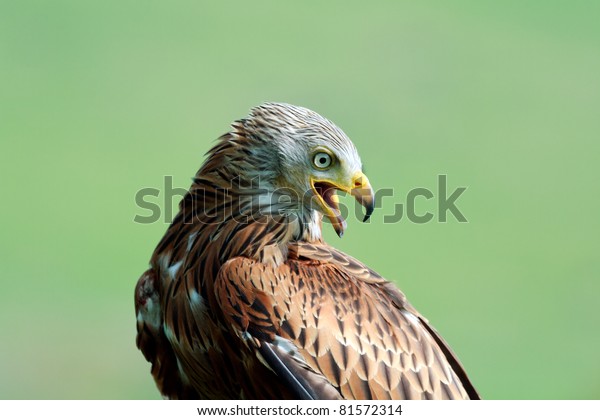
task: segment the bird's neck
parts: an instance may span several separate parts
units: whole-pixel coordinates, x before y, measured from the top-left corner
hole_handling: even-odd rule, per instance
[[[287,188],[279,187],[273,182],[263,179],[255,178],[251,180],[237,179],[238,184],[229,191],[233,203],[233,208],[238,209],[241,216],[256,222],[265,230],[279,230],[285,225],[286,235],[279,236],[281,245],[286,245],[290,242],[300,241],[311,242],[320,242],[322,237],[321,214],[309,208],[303,203],[302,198],[297,196],[293,191]]]
[[[278,187],[267,179],[237,177],[232,173],[222,168],[217,172],[206,173],[198,172],[192,188],[186,199],[194,201],[183,207],[194,210],[194,218],[202,231],[226,232],[230,239],[240,236],[247,237],[251,235],[257,238],[258,245],[263,246],[274,245],[285,248],[291,242],[303,241],[308,242],[321,242],[321,215],[314,210],[307,208],[303,203],[290,189]],[[247,250],[243,250],[245,255],[252,256],[254,247],[250,246]]]
[[[268,144],[248,140],[242,133],[232,132],[222,138],[220,142],[212,149],[206,162],[196,175],[194,183],[187,199],[194,201],[189,207],[196,209],[194,217],[202,222],[201,230],[227,231],[233,236],[246,235],[250,232],[258,238],[262,238],[261,245],[270,242],[274,245],[285,247],[288,243],[296,241],[321,242],[321,215],[303,204],[304,197],[299,197],[290,189],[283,186],[277,175],[280,171],[273,170],[277,162],[277,156]]]

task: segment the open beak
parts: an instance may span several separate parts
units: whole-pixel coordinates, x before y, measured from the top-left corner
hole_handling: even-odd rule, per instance
[[[341,214],[339,207],[339,198],[336,194],[337,189],[351,194],[365,209],[365,214],[363,222],[367,221],[371,215],[374,209],[374,192],[366,175],[359,171],[353,176],[348,185],[340,183],[335,183],[329,180],[315,179],[311,179],[311,184],[314,192],[325,215],[331,222],[338,236],[342,237],[347,225]]]

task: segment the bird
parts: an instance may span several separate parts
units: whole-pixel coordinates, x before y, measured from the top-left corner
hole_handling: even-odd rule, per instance
[[[350,194],[364,209],[366,221],[375,209],[374,190],[364,172],[357,149],[347,135],[331,121],[309,109],[284,103],[267,102],[252,108],[248,116],[232,123],[230,130],[215,142],[179,205],[179,211],[152,254],[149,267],[138,280],[135,290],[136,344],[151,365],[151,373],[162,396],[169,399],[335,399],[358,400],[423,399],[480,399],[459,359],[444,340],[395,285],[353,257],[328,245],[322,237],[323,224],[330,224],[340,238],[348,226],[340,209],[338,193]]]

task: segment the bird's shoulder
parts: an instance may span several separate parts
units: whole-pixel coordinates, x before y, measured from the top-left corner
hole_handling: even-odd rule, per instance
[[[372,317],[371,310],[389,312],[406,311],[419,318],[423,319],[397,287],[365,264],[353,257],[324,243],[294,242],[288,245],[284,259],[268,257],[263,260],[240,256],[232,258],[224,263],[215,279],[215,291],[220,310],[229,315],[245,307],[244,317],[252,316],[252,311],[247,310],[253,307],[260,308],[263,314],[254,316],[267,317],[274,328],[294,313],[293,309],[303,308],[304,312],[313,307],[336,305],[338,310],[361,315],[360,311],[368,311],[365,315]],[[246,318],[242,323],[245,329],[251,321]]]

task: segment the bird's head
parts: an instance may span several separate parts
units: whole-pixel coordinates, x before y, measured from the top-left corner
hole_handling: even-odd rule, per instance
[[[275,187],[293,191],[305,208],[318,211],[329,219],[338,235],[342,236],[346,227],[346,223],[341,214],[337,191],[342,191],[352,195],[365,209],[364,222],[370,217],[374,207],[374,193],[368,179],[363,173],[361,160],[355,147],[346,134],[330,121],[308,109],[287,104],[275,103],[266,103],[260,106],[253,108],[249,117],[242,121],[246,130],[265,147],[270,149],[270,153],[264,153],[273,161],[265,163],[270,166],[270,173]]]

